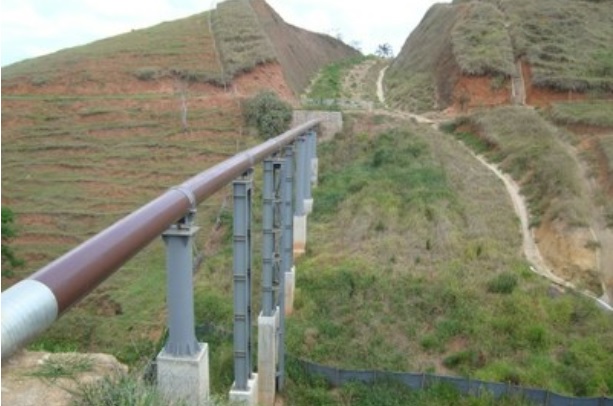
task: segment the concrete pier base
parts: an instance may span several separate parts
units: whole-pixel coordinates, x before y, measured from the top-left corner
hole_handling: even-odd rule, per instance
[[[294,216],[293,236],[294,236],[293,250],[294,256],[298,256],[304,254],[306,250],[307,228],[307,215],[301,215],[299,216]]]
[[[305,199],[304,201],[304,205],[305,211],[307,214],[311,214],[313,210],[313,199]]]
[[[238,404],[250,406],[254,406],[258,405],[258,374],[254,373],[247,383],[247,390],[239,390],[235,389],[234,384],[229,394],[229,399],[231,404]]]
[[[278,354],[277,339],[278,336],[277,331],[279,323],[279,310],[277,307],[272,316],[264,316],[260,314],[258,321],[258,405],[263,406],[274,406],[276,391],[276,379]]]
[[[187,405],[195,406],[207,404],[210,394],[208,345],[205,343],[200,343],[201,348],[199,352],[193,356],[189,357],[179,357],[170,355],[163,350],[159,353],[156,359],[157,365],[157,381],[160,392],[171,402],[185,401]]]
[[[296,281],[295,277],[296,275],[296,270],[295,266],[291,268],[291,270],[285,273],[285,315],[288,316],[293,313],[293,308],[295,291]]]

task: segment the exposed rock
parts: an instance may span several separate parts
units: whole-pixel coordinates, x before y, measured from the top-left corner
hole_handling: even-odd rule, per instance
[[[81,385],[90,383],[109,375],[127,373],[128,368],[117,360],[114,356],[103,354],[55,353],[21,351],[2,363],[2,403],[6,405],[19,406],[62,406],[69,405],[74,397],[71,393]]]

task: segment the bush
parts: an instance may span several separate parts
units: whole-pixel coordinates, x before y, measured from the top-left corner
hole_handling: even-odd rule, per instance
[[[513,273],[505,272],[498,275],[494,278],[488,283],[488,291],[492,293],[509,294],[513,292],[518,283],[517,278]]]
[[[271,138],[284,132],[289,128],[292,118],[292,108],[290,104],[281,100],[274,92],[268,91],[262,91],[254,97],[246,101],[243,106],[243,113],[247,126],[256,128],[260,136],[266,139]]]
[[[160,68],[154,67],[143,67],[138,69],[134,72],[134,76],[140,80],[145,81],[149,81],[157,79],[160,76],[161,72]]]
[[[1,210],[1,240],[2,238],[1,251],[2,275],[9,277],[13,275],[13,268],[22,266],[24,261],[16,257],[12,249],[8,244],[10,240],[16,236],[16,231],[14,223],[14,214],[12,210],[8,208],[2,207]]]

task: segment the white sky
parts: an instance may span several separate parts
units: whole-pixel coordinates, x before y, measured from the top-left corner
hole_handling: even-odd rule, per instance
[[[46,54],[65,48],[84,44],[135,29],[144,28],[166,21],[170,21],[202,12],[212,8],[216,0],[2,0],[0,7],[0,31],[1,35],[0,64],[4,66],[24,59]],[[268,0],[269,4],[289,23],[314,31],[340,36],[348,44],[359,43],[364,53],[373,53],[378,44],[390,43],[395,54],[399,52],[406,38],[419,22],[429,7],[437,1],[431,0],[414,0],[410,1],[396,0],[361,1],[351,0]]]

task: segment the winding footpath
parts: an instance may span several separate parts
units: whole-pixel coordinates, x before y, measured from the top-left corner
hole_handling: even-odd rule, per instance
[[[458,140],[459,144],[484,166],[495,174],[503,183],[512,202],[515,211],[520,220],[523,243],[522,244],[524,254],[530,265],[531,271],[546,278],[556,284],[573,290],[596,301],[603,309],[613,311],[613,306],[609,305],[603,298],[599,298],[590,292],[581,290],[571,283],[557,276],[546,264],[540,252],[532,234],[529,224],[529,215],[525,200],[521,194],[519,185],[508,175],[502,172],[497,166],[486,161],[482,156],[478,155]],[[408,113],[387,110],[391,115],[407,117],[415,120],[419,123],[428,124],[438,126],[438,122],[422,116]],[[380,102],[385,106],[385,99],[383,81],[386,71],[388,67],[384,67],[380,72],[377,85],[377,95]]]

